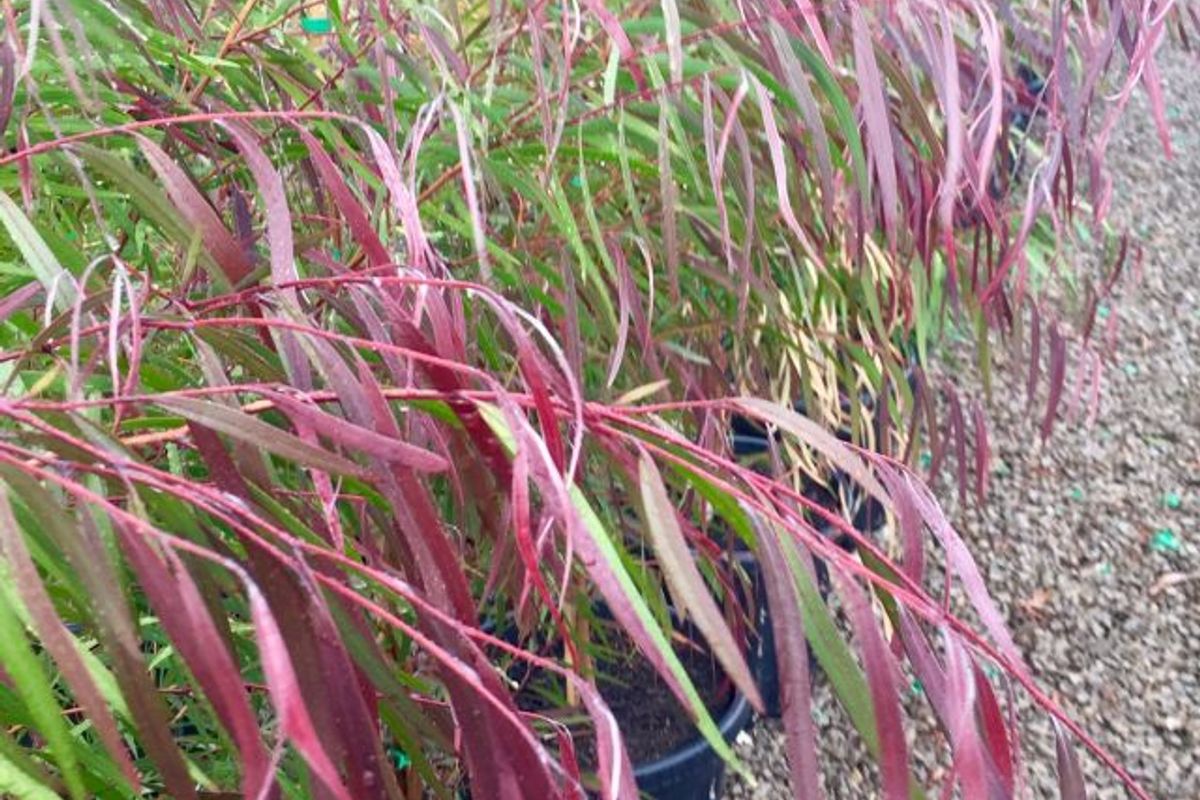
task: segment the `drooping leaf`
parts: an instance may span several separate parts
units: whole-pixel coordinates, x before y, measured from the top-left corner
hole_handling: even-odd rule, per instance
[[[62,715],[49,678],[33,651],[18,616],[5,595],[0,592],[0,662],[14,687],[19,693],[40,735],[44,737],[55,764],[61,772],[71,797],[81,799],[87,796],[76,750],[77,744]]]
[[[9,797],[20,798],[27,800],[56,800],[60,797],[55,791],[44,783],[31,776],[6,756],[0,753],[0,791]]]
[[[244,252],[208,201],[188,176],[163,149],[146,137],[138,136],[137,141],[141,150],[161,180],[168,195],[182,216],[199,232],[207,251],[220,266],[228,285],[234,287],[238,286],[253,272],[253,265],[246,260]]]
[[[878,733],[879,761],[882,780],[883,796],[892,800],[907,800],[909,776],[908,758],[893,662],[878,628],[878,623],[873,614],[865,592],[851,579],[847,578],[836,582],[861,650]]]
[[[638,468],[639,486],[645,511],[648,532],[677,609],[693,621],[705,638],[713,654],[739,689],[747,696],[753,706],[761,712],[763,704],[744,657],[696,566],[676,517],[676,511],[668,496],[657,468],[647,454],[642,454]]]
[[[871,158],[877,177],[883,211],[884,227],[890,243],[895,241],[899,208],[899,194],[890,121],[888,117],[882,77],[875,57],[873,44],[862,7],[855,5],[851,7],[852,32],[858,81],[861,92],[860,101]]]
[[[1050,384],[1046,407],[1041,426],[1041,436],[1043,440],[1047,439],[1052,431],[1059,409],[1065,384],[1066,360],[1066,339],[1061,333],[1057,324],[1051,325],[1049,347],[1049,376]]]
[[[118,525],[126,552],[138,573],[139,580],[156,608],[163,626],[213,705],[220,720],[233,737],[243,764],[243,791],[249,797],[265,791],[270,779],[268,767],[269,756],[262,743],[255,714],[248,701],[239,671],[190,574],[180,559],[167,549],[160,557],[140,538],[141,534],[123,525]]]
[[[213,402],[178,396],[157,398],[157,404],[186,418],[191,421],[233,437],[233,438],[309,467],[357,476],[363,473],[362,468],[341,456],[317,446],[305,442],[298,437],[237,409]]]
[[[78,702],[82,706],[109,754],[117,763],[130,786],[137,786],[140,781],[134,766],[130,760],[115,721],[77,649],[78,645],[63,626],[26,546],[4,487],[0,485],[0,544],[14,587],[22,598],[42,642],[53,657]]]
[[[336,767],[318,737],[299,686],[290,657],[272,613],[260,591],[252,584],[248,584],[247,590],[265,677],[280,724],[280,733],[296,747],[317,777],[337,800],[351,800],[351,796],[344,785]]]
[[[305,145],[323,185],[332,197],[336,206],[346,220],[354,237],[364,249],[370,266],[378,266],[392,261],[390,255],[372,226],[368,214],[356,197],[329,155],[317,139],[301,125],[296,128]]]
[[[274,403],[294,418],[302,420],[313,427],[317,433],[346,448],[369,455],[389,463],[400,464],[421,472],[442,472],[448,468],[446,460],[439,455],[396,438],[388,437],[335,416],[280,394],[271,394]]]
[[[32,275],[44,286],[48,297],[53,298],[55,307],[62,311],[70,309],[76,301],[77,291],[74,278],[65,270],[24,212],[4,193],[0,191],[0,221],[24,258]]]
[[[1060,797],[1064,800],[1086,800],[1087,796],[1086,786],[1082,770],[1075,752],[1060,723],[1054,721],[1054,728],[1056,744],[1057,769]]]
[[[805,637],[805,623],[795,579],[791,569],[802,560],[793,549],[791,560],[783,552],[791,544],[778,540],[773,531],[765,530],[759,525],[757,531],[761,547],[759,559],[774,633],[775,657],[780,674],[780,706],[788,747],[788,762],[793,790],[798,797],[820,800],[824,795],[820,787],[816,732],[811,711],[811,679],[809,673],[809,652]]]

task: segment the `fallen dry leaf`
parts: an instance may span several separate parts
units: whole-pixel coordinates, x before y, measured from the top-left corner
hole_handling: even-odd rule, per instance
[[[1159,577],[1149,589],[1149,593],[1151,597],[1156,596],[1170,587],[1193,580],[1200,578],[1200,570],[1192,572],[1168,572]]]
[[[1018,602],[1017,607],[1021,612],[1037,621],[1041,621],[1049,616],[1048,607],[1052,596],[1050,590],[1043,588],[1038,588],[1027,598]]]

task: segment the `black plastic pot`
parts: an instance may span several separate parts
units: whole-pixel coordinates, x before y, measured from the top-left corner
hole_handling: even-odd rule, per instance
[[[753,627],[747,659],[747,663],[763,702],[765,715],[771,718],[779,718],[781,714],[780,676],[776,657],[774,632],[764,579],[756,559],[752,553],[742,551],[734,555],[749,577],[753,594]],[[813,661],[810,652],[810,666]]]
[[[638,789],[653,800],[716,800],[721,797],[725,774],[725,763],[703,738],[697,737],[661,758],[635,766],[634,774]],[[737,735],[748,727],[752,718],[752,709],[746,697],[738,692],[717,722],[721,734],[727,742],[733,742]]]

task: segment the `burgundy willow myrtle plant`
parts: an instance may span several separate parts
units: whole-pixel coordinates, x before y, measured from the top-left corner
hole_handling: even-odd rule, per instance
[[[196,303],[138,303],[114,312],[108,287],[79,292],[41,333],[41,349],[6,353],[15,384],[46,384],[6,399],[7,437],[0,444],[0,535],[9,576],[0,624],[6,624],[7,722],[31,733],[29,753],[12,747],[11,792],[124,797],[138,785],[186,798],[236,779],[246,796],[298,791],[306,780],[317,795],[360,797],[444,793],[461,762],[476,797],[577,797],[582,778],[555,749],[556,731],[519,710],[488,654],[503,653],[566,677],[589,714],[596,746],[595,785],[605,797],[636,796],[620,732],[572,649],[583,645],[564,608],[599,598],[718,748],[725,748],[630,568],[639,551],[604,489],[614,477],[642,496],[641,559],[681,597],[714,654],[739,684],[749,680],[736,643],[692,558],[721,571],[720,551],[699,533],[698,518],[714,514],[754,546],[766,575],[776,620],[794,784],[800,792],[817,786],[805,635],[818,642],[817,655],[861,692],[857,724],[879,761],[886,796],[908,796],[910,775],[893,659],[903,653],[949,735],[958,777],[969,797],[997,778],[1009,794],[1021,759],[1012,724],[975,724],[1002,707],[980,665],[994,663],[1137,790],[1136,784],[1034,685],[969,555],[929,494],[899,463],[847,446],[796,412],[754,399],[627,405],[585,401],[554,341],[529,316],[484,286],[387,269],[286,281]],[[896,513],[905,554],[897,561],[786,483],[759,474],[693,442],[686,421],[700,411],[758,418],[836,464]],[[544,656],[480,630],[479,577],[488,564],[488,594],[559,629],[566,647]],[[948,552],[945,584],[962,593],[983,623],[978,631],[954,615],[927,586],[921,552],[929,534]],[[815,591],[812,557],[828,563],[863,665],[859,667]],[[852,558],[815,529],[805,512],[824,514],[871,556]],[[504,364],[454,354],[476,336],[503,344]],[[156,390],[115,393],[94,387],[122,385],[132,361]],[[890,649],[870,597],[884,601],[897,650]],[[386,751],[400,745],[413,765],[400,773],[387,765]],[[672,497],[714,497],[685,516]],[[71,733],[69,720],[90,719],[93,737]],[[267,220],[272,227],[291,225],[282,207]],[[1063,775],[1077,771],[1065,745]],[[45,668],[49,657],[62,675],[52,682]]]
[[[896,425],[872,442],[877,419],[919,419],[903,369],[935,345],[947,307],[960,309],[983,330],[1011,325],[1027,292],[1027,245],[1080,205],[1075,160],[1087,157],[1094,212],[1103,212],[1102,147],[1118,110],[1138,82],[1158,96],[1151,56],[1170,20],[1168,4],[922,3],[734,6],[676,3],[422,7],[329,2],[333,35],[301,37],[298,18],[321,5],[145,3],[67,1],[9,6],[0,64],[0,115],[14,179],[2,194],[4,427],[0,442],[3,662],[0,789],[23,796],[126,797],[141,789],[182,797],[237,788],[246,796],[447,797],[461,778],[478,798],[577,797],[582,782],[611,797],[633,797],[631,765],[586,656],[585,610],[600,601],[721,753],[728,753],[670,643],[663,583],[734,682],[753,695],[736,635],[719,611],[734,581],[709,531],[715,518],[757,553],[775,612],[794,787],[817,791],[805,642],[811,641],[879,764],[885,797],[908,796],[911,775],[893,663],[902,658],[927,688],[966,796],[1013,795],[1021,765],[1018,741],[983,666],[993,662],[1059,724],[1064,795],[1077,793],[1070,732],[1143,797],[1137,785],[1033,684],[968,554],[929,494],[899,463],[826,433],[847,424],[882,452],[904,452],[912,426]],[[893,512],[901,549],[886,553],[796,488],[730,461],[723,435],[735,413],[782,431],[784,460],[839,467]],[[580,776],[569,730],[553,715],[524,712],[498,668],[514,659],[562,677],[590,719],[596,774]],[[929,591],[921,552],[928,536],[949,556],[942,585],[962,594],[982,623],[974,630]],[[845,644],[813,586],[812,558],[828,563],[853,635]],[[858,539],[862,558],[837,550],[813,528],[812,515]],[[479,626],[486,615],[516,620],[517,645]],[[760,400],[726,399],[742,393],[805,401],[808,418]],[[1122,58],[1125,77],[1110,97],[1093,75]],[[1050,336],[1052,398],[1065,350],[1057,328]],[[1038,117],[1013,152],[1009,131],[1017,113]],[[1016,196],[1013,164],[1023,158],[1033,175]],[[885,399],[872,411],[856,400],[864,386]],[[1020,66],[1045,77],[1041,90],[1018,78]],[[966,413],[948,415],[962,443]]]

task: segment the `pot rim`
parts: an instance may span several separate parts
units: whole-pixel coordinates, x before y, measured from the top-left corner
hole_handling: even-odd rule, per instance
[[[634,765],[634,776],[638,781],[656,777],[667,772],[672,771],[703,755],[706,751],[714,757],[719,758],[705,739],[698,735],[671,751],[655,760]],[[752,717],[752,710],[747,697],[738,690],[718,720],[717,727],[723,738],[728,742],[732,741],[736,735],[748,726]]]

